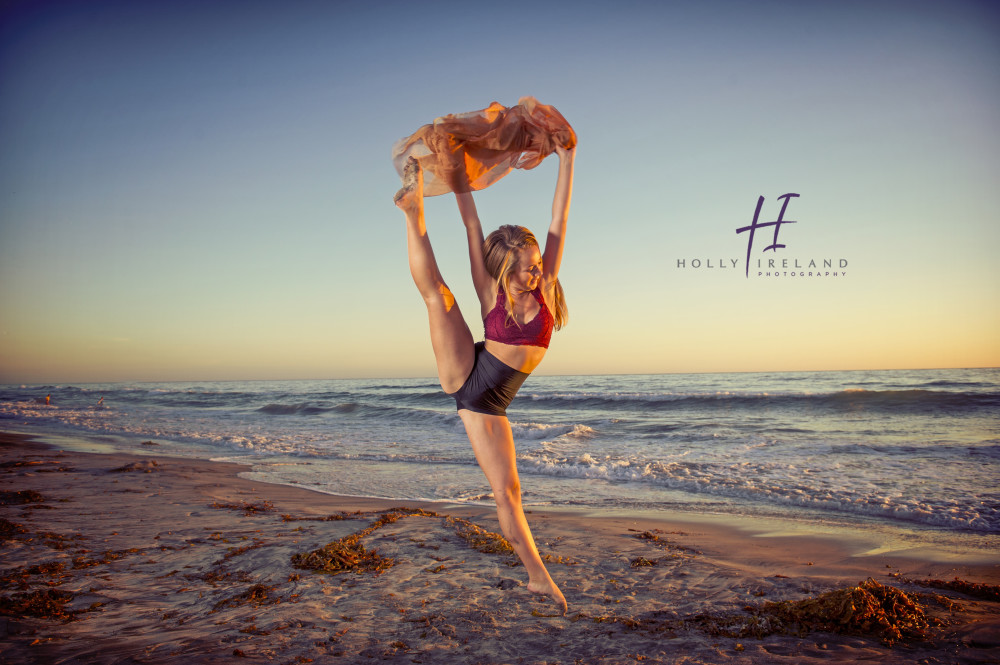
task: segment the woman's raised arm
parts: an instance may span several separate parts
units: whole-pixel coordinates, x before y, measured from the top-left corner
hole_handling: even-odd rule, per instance
[[[572,193],[573,174],[575,155],[575,148],[568,150],[556,145],[556,152],[560,159],[558,178],[553,202],[551,223],[548,232],[542,259],[543,265],[543,279],[547,286],[553,284],[558,275],[565,241],[565,236]]]
[[[455,193],[460,214],[467,231],[471,271],[474,287],[481,302],[481,308],[484,314],[494,307],[495,293],[493,289],[493,280],[486,269],[483,254],[484,235],[476,206],[471,191]]]

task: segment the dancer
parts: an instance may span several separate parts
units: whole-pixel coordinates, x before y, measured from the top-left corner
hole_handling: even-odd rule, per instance
[[[558,329],[568,318],[557,277],[564,245],[571,196],[575,150],[575,137],[569,149],[557,144],[553,148],[560,160],[550,225],[543,255],[531,231],[521,226],[502,226],[485,239],[468,180],[449,183],[467,232],[473,282],[480,301],[486,340],[476,344],[452,293],[440,273],[427,234],[424,216],[423,172],[418,161],[410,156],[404,167],[403,185],[394,200],[406,216],[409,263],[412,277],[427,306],[431,337],[440,383],[445,392],[454,397],[477,460],[494,493],[501,529],[524,565],[529,577],[527,589],[552,598],[566,614],[566,599],[549,574],[540,557],[523,512],[513,436],[505,410],[528,375],[538,366],[545,354],[553,328]],[[450,178],[464,178],[460,171]]]

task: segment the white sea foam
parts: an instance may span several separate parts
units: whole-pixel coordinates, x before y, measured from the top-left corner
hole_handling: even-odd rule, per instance
[[[596,433],[594,429],[584,424],[554,424],[532,423],[511,423],[512,431],[516,440],[551,440],[561,438],[584,439],[593,437]]]
[[[741,464],[725,466],[701,464],[669,463],[602,458],[587,452],[573,459],[552,458],[545,455],[522,455],[518,461],[524,473],[564,477],[573,477],[618,482],[639,482],[671,489],[808,508],[832,510],[843,513],[898,519],[931,525],[1000,533],[1000,507],[987,505],[970,496],[968,501],[927,501],[898,492],[883,493],[873,490],[859,493],[855,487],[837,486],[829,478],[817,480],[817,473],[810,474],[810,484],[802,484],[800,472],[794,466],[786,467]]]

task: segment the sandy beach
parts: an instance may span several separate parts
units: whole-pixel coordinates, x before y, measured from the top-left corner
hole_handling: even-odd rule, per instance
[[[1000,562],[916,552],[871,554],[865,536],[771,535],[715,520],[666,515],[620,516],[532,511],[528,517],[541,550],[570,604],[567,616],[525,589],[523,571],[504,550],[495,516],[488,509],[340,497],[239,478],[246,466],[158,456],[154,444],[146,456],[63,451],[16,435],[3,435],[0,447],[0,576],[0,660],[6,663],[377,662],[404,663],[1000,663]],[[965,583],[936,589],[920,582],[957,579]],[[880,601],[874,614],[865,615],[865,602]]]

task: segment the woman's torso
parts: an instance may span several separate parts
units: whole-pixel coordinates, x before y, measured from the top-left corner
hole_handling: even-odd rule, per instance
[[[485,339],[485,349],[506,365],[523,372],[530,373],[539,365],[546,352],[547,347],[528,344],[510,344],[491,339]],[[548,303],[552,302],[553,289],[542,284],[536,289],[538,297],[531,292],[523,292],[514,296],[514,307],[511,313],[515,322],[524,327],[536,322],[537,318],[546,316],[542,308],[548,308],[548,316],[552,317]],[[488,308],[483,302],[482,315],[484,320],[497,307],[504,306],[503,314],[506,314],[505,297],[500,299],[501,292],[499,287],[495,287]],[[510,321],[509,326],[516,325]]]

